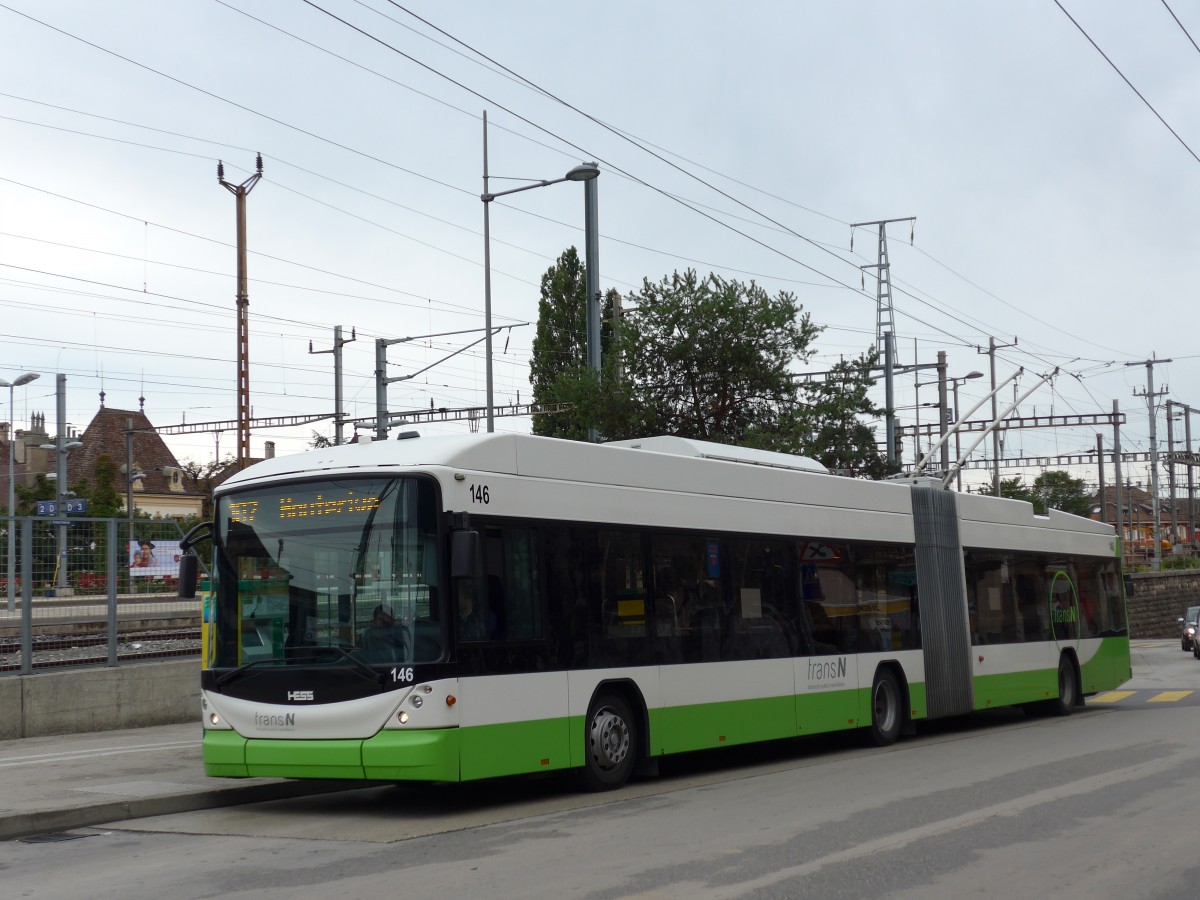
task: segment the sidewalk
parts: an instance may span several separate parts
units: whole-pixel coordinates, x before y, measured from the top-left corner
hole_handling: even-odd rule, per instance
[[[199,723],[0,741],[0,840],[134,818],[277,799],[345,789],[345,782],[293,781],[266,778],[220,779],[206,777],[201,760]]]

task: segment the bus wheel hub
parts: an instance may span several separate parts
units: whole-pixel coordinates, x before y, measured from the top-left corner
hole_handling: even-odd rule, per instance
[[[619,765],[629,753],[630,745],[630,736],[628,727],[624,720],[606,708],[597,712],[592,721],[590,732],[590,745],[592,757],[598,765],[605,769],[610,769]]]

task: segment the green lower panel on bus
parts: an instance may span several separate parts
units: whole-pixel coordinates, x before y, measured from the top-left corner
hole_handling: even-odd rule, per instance
[[[221,777],[276,777],[318,779],[431,780],[459,780],[457,728],[431,731],[384,731],[367,740],[319,740],[247,739],[231,731],[207,731],[203,743],[203,758],[206,774]]]
[[[990,676],[977,676],[974,680],[974,705],[976,710],[1007,706],[1054,698],[1058,696],[1058,665],[1051,669],[1034,670]]]
[[[382,731],[361,744],[364,775],[367,779],[380,780],[457,781],[459,777],[459,753],[461,729],[447,729],[402,731]]]
[[[910,703],[910,716],[912,720],[917,720],[926,718],[928,713],[926,684],[922,682],[909,685]]]
[[[582,720],[563,717],[551,719],[461,728],[461,779],[468,780],[568,768],[572,765],[569,750],[572,722],[580,723],[575,727],[582,733]]]
[[[870,689],[830,691],[797,695],[795,699],[797,717],[799,724],[799,735],[817,734],[856,727],[862,723],[859,710],[868,710]]]
[[[245,751],[246,739],[232,731],[213,731],[205,730],[202,742],[202,757],[206,774],[219,777],[248,777],[245,760]]]
[[[1104,638],[1097,652],[1089,661],[1081,665],[1082,693],[1089,694],[1114,689],[1132,677],[1130,662],[1129,637],[1124,636]]]
[[[362,740],[301,740],[251,739],[246,741],[246,767],[248,775],[308,779],[362,779],[364,775],[362,763]]]
[[[1056,664],[1049,668],[990,676],[977,676],[974,681],[975,708],[980,709],[1054,699],[1059,695],[1058,668]],[[1080,665],[1080,691],[1085,695],[1116,688],[1131,677],[1129,658],[1129,638],[1121,636],[1104,639],[1091,659]]]
[[[673,753],[796,736],[795,709],[792,696],[692,705],[651,711],[651,745],[656,752]]]

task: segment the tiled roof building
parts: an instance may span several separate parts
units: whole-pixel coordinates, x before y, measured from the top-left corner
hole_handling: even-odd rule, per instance
[[[159,435],[143,410],[125,410],[105,407],[103,391],[100,408],[81,435],[76,438],[83,444],[68,455],[68,485],[92,481],[98,459],[104,454],[109,455],[118,467],[117,487],[124,500],[129,487],[124,474],[130,447],[127,436],[132,427],[132,472],[143,473],[144,478],[133,481],[133,503],[135,510],[154,516],[181,518],[200,515],[205,495],[182,470],[178,461]]]

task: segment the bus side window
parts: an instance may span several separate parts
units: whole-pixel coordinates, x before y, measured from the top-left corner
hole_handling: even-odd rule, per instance
[[[482,613],[487,619],[486,640],[529,640],[543,638],[543,614],[537,551],[537,531],[532,528],[501,526],[487,528],[485,543],[485,577],[483,583]]]
[[[644,637],[646,633],[646,588],[643,576],[641,539],[639,534],[630,532],[601,532],[599,536],[602,557],[601,584],[601,605],[605,637]]]

